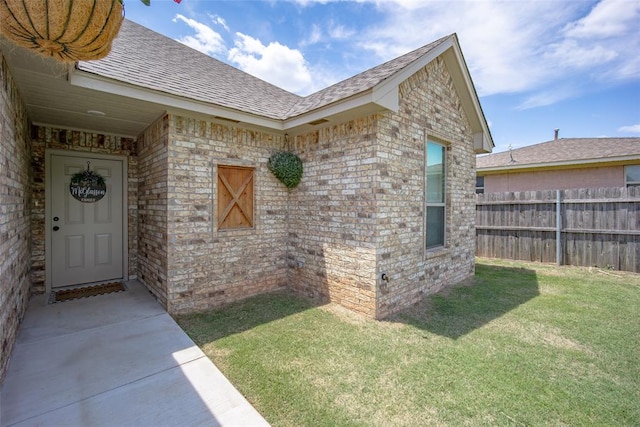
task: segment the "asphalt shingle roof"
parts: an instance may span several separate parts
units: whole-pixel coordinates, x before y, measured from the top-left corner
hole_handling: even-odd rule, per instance
[[[80,70],[134,85],[170,94],[274,119],[283,119],[294,117],[352,96],[370,89],[426,54],[449,37],[444,37],[432,43],[352,77],[306,97],[301,97],[262,80],[133,22],[125,19],[109,55],[99,61],[81,62],[77,65]]]
[[[214,104],[271,118],[283,118],[300,97],[250,75],[242,71],[133,22],[125,19],[117,38],[113,41],[111,53],[101,60],[79,63],[78,69],[138,86],[174,95]]]
[[[592,160],[599,160],[606,161],[613,158],[628,156],[637,156],[640,160],[640,138],[629,137],[631,138],[563,138],[520,148],[509,151],[476,157],[476,165],[478,170],[489,168],[502,168],[519,167],[529,165],[539,165],[553,163],[580,163]],[[510,160],[512,156],[514,161]]]
[[[287,115],[291,117],[322,107],[365,91],[372,88],[390,77],[415,61],[419,59],[451,36],[446,36],[427,45],[394,59],[377,66],[308,96],[299,101]]]

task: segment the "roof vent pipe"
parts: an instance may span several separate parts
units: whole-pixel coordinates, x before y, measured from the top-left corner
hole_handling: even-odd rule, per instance
[[[559,133],[559,129],[557,128],[555,129],[554,130],[554,140],[558,140]]]

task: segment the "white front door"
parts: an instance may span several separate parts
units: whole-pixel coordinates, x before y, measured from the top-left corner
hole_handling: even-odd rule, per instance
[[[50,173],[51,208],[48,210],[50,217],[48,234],[51,240],[49,247],[51,251],[50,261],[51,285],[52,289],[73,285],[123,278],[123,161],[55,154],[51,156]],[[78,172],[88,168],[103,177],[106,185],[106,193],[103,198],[95,202],[82,202],[73,197],[70,191],[71,177]]]

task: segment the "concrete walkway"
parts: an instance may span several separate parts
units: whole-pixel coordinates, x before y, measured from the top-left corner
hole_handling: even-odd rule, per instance
[[[47,305],[45,295],[31,299],[0,393],[0,426],[268,426],[260,415],[240,394],[152,297],[136,280],[127,283],[128,291]]]

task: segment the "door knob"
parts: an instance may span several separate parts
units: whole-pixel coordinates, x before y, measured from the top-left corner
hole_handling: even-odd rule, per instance
[[[58,218],[57,216],[53,218],[53,221],[57,221],[55,222],[59,221],[59,216]]]
[[[53,229],[53,231],[58,231],[59,229],[59,227],[58,226],[54,226]]]

